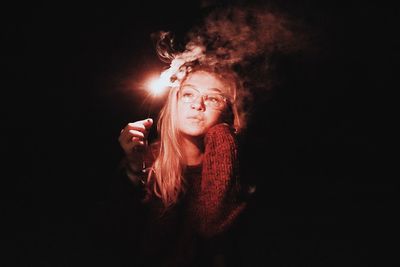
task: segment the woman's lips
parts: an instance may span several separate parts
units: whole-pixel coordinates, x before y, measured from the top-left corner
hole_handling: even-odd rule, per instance
[[[203,117],[201,116],[190,116],[186,118],[189,120],[195,122],[201,122],[203,121]]]

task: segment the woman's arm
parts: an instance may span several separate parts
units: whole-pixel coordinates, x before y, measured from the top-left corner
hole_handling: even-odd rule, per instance
[[[239,199],[240,190],[238,153],[237,141],[232,129],[226,124],[218,124],[209,130],[205,137],[205,152],[203,160],[203,164],[202,177],[195,209],[198,225],[198,232],[205,237],[212,237],[227,230],[236,220],[246,206],[246,203]]]

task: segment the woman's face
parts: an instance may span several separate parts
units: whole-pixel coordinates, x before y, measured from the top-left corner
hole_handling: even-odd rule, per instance
[[[184,135],[194,137],[202,137],[211,127],[220,122],[221,116],[224,111],[227,107],[226,96],[228,90],[222,80],[218,79],[216,76],[204,71],[196,71],[198,72],[191,73],[181,85],[178,93],[177,116],[178,117],[177,124],[178,130]]]

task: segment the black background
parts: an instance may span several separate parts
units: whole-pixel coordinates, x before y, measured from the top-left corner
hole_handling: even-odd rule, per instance
[[[386,120],[389,116],[389,91],[395,89],[391,83],[399,57],[397,31],[395,25],[396,8],[373,1],[272,1],[278,8],[304,23],[314,36],[312,47],[307,52],[275,57],[273,78],[277,82],[272,94],[256,96],[243,145],[243,170],[257,183],[256,200],[249,214],[248,227],[243,230],[241,247],[248,266],[328,266],[385,265],[392,264],[397,250],[388,244],[396,241],[397,182],[386,166],[395,161],[385,158],[381,145],[387,140]],[[226,1],[149,3],[130,3],[78,4],[56,2],[6,5],[2,9],[2,40],[1,60],[3,66],[1,144],[5,164],[2,173],[2,218],[8,266],[89,266],[96,256],[89,234],[89,216],[91,209],[99,203],[107,200],[112,176],[122,155],[117,139],[121,128],[128,122],[142,119],[148,111],[153,117],[160,105],[143,104],[143,96],[134,89],[149,72],[160,71],[163,66],[156,56],[150,33],[162,30],[172,31],[182,36],[194,25],[200,22],[206,8],[230,3]]]

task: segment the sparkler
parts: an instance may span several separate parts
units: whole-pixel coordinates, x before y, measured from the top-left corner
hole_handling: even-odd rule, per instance
[[[165,80],[160,77],[154,77],[150,79],[149,80],[146,87],[147,87],[150,93],[153,97],[161,96],[162,95],[166,92],[168,88],[168,84]]]
[[[184,77],[186,73],[186,69],[181,67],[187,62],[194,61],[194,60],[203,58],[204,56],[205,46],[200,46],[192,43],[188,43],[186,47],[187,50],[181,53],[174,55],[170,63],[169,68],[165,70],[157,77],[151,76],[145,84],[145,88],[148,93],[147,98],[150,98],[152,104],[155,98],[163,96],[169,90],[174,87],[178,87],[180,83]],[[151,110],[151,103],[148,109],[147,117],[149,117]]]
[[[151,97],[152,101],[155,98],[163,96],[167,91],[173,87],[178,86],[181,79],[185,73],[179,69],[181,65],[186,61],[180,58],[175,58],[171,63],[169,68],[164,71],[158,76],[153,76],[149,78],[145,86],[148,92],[149,92],[148,97]],[[150,104],[148,112],[148,117],[150,114],[150,110],[151,106]]]
[[[147,95],[146,99],[150,99],[150,103],[148,106],[147,117],[149,117],[151,112],[152,105],[155,99],[163,97],[171,87],[170,77],[166,77],[168,76],[164,74],[166,72],[164,72],[159,76],[153,76],[149,77],[149,78],[145,84],[145,90],[147,91]]]

